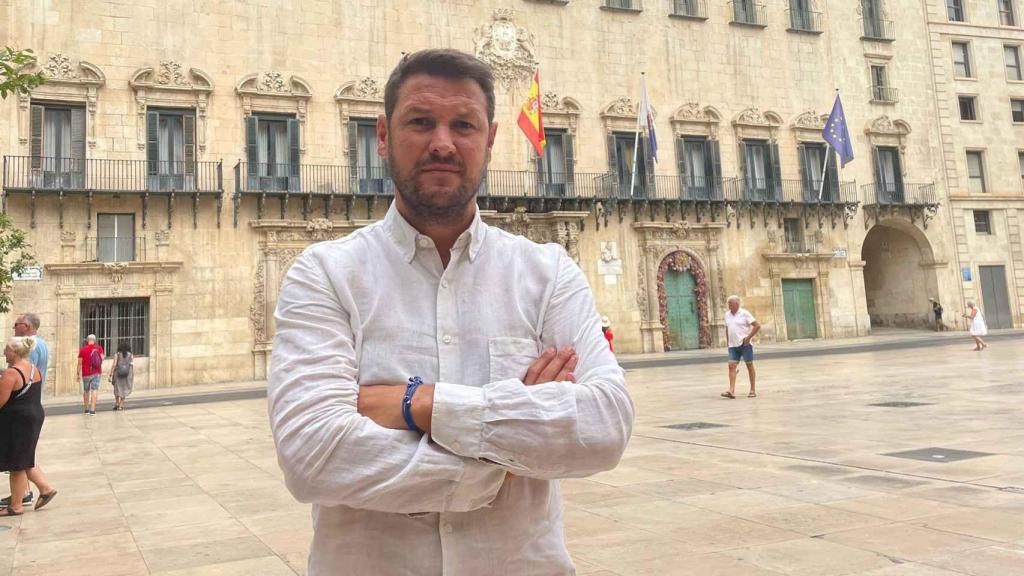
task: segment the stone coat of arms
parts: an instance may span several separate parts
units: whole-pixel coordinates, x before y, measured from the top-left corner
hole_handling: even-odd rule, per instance
[[[503,84],[506,88],[515,83],[521,82],[531,77],[538,64],[535,54],[534,35],[524,28],[519,27],[513,22],[514,12],[509,9],[502,8],[494,11],[492,23],[476,29],[476,56],[491,67],[496,80]]]

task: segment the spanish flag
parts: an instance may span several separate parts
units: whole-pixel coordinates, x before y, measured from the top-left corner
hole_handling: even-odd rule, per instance
[[[538,155],[542,155],[546,141],[545,140],[540,99],[539,76],[539,68],[535,73],[527,98],[522,107],[518,120],[518,124],[536,151]]]

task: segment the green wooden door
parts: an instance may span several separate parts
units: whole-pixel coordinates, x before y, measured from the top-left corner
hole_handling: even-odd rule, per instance
[[[675,272],[670,270],[665,273],[665,287],[667,298],[667,316],[668,328],[671,342],[669,344],[672,350],[689,349],[699,349],[699,332],[698,328],[699,320],[695,290],[695,279],[689,272]]]
[[[812,281],[808,279],[783,279],[782,284],[787,334],[789,340],[809,338],[814,338],[818,337],[817,330],[815,306]]]

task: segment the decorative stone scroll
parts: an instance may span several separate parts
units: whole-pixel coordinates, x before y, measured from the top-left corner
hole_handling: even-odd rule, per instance
[[[677,137],[682,135],[703,136],[713,139],[717,139],[718,133],[718,127],[721,121],[721,114],[714,108],[710,106],[702,106],[696,102],[690,102],[677,109],[670,120],[674,132]]]
[[[751,107],[744,110],[735,116],[732,123],[738,139],[753,138],[776,140],[778,128],[784,123],[779,113],[771,111],[762,111],[756,107]]]
[[[149,106],[194,109],[196,114],[196,143],[199,155],[206,151],[207,113],[210,95],[214,88],[212,78],[206,73],[196,68],[186,68],[176,61],[164,60],[155,67],[144,67],[135,71],[128,82],[135,93],[137,136],[137,146],[140,151],[146,149],[146,113]]]
[[[305,127],[307,115],[308,102],[312,95],[312,89],[308,82],[297,76],[286,77],[281,73],[274,70],[246,75],[237,84],[235,90],[241,102],[244,116],[250,116],[254,112],[262,112],[288,114],[294,114],[301,126],[300,133],[300,152],[305,154],[307,138]]]

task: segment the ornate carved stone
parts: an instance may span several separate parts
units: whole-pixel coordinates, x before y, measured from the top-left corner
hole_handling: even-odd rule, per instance
[[[257,343],[267,341],[265,309],[266,299],[265,290],[266,272],[263,260],[261,259],[258,264],[254,282],[254,298],[249,310],[249,317],[253,326],[255,339]]]
[[[670,270],[677,273],[688,272],[693,275],[695,283],[694,291],[697,303],[699,343],[701,348],[709,348],[712,344],[711,326],[709,321],[708,296],[709,285],[707,281],[705,268],[696,254],[688,249],[681,249],[673,252],[664,257],[658,267],[657,280],[659,312],[659,320],[662,325],[665,351],[672,351],[672,341],[668,326],[667,292],[665,286],[665,275]]]
[[[642,321],[649,321],[647,289],[646,270],[646,266],[643,262],[638,268],[638,278],[637,301],[641,314]]]
[[[828,117],[827,115],[821,115],[813,111],[809,110],[798,115],[793,122],[793,126],[797,128],[802,128],[821,131],[823,130],[827,121]]]
[[[155,234],[155,238],[157,245],[168,245],[170,241],[170,230],[158,230]]]
[[[865,130],[866,134],[879,135],[886,135],[905,136],[911,132],[909,124],[901,119],[892,120],[888,115],[882,115],[869,122],[868,126]]]
[[[46,63],[41,70],[48,79],[65,80],[77,80],[79,76],[75,68],[72,66],[70,58],[60,53],[56,53],[50,55]]]
[[[763,125],[767,124],[767,120],[757,107],[753,107],[745,110],[740,114],[737,120],[742,123]]]
[[[111,284],[119,284],[123,281],[125,273],[129,267],[129,263],[125,262],[108,262],[103,264],[104,272],[109,274]]]
[[[384,96],[383,90],[375,79],[365,77],[357,81],[352,91],[352,95],[356,97],[378,100],[383,100]]]
[[[190,87],[192,84],[186,76],[180,63],[169,60],[162,60],[159,64],[159,69],[154,79],[155,83],[161,85],[169,85],[183,87]]]
[[[314,241],[322,241],[333,237],[333,224],[330,220],[323,218],[314,218],[307,223],[306,227],[306,231]]]
[[[514,13],[511,9],[500,8],[493,11],[492,22],[476,29],[475,55],[491,67],[496,80],[508,87],[527,79],[533,74],[538,65],[535,53],[535,39],[533,34],[513,22]]]
[[[61,232],[61,240],[62,244],[74,244],[76,241],[76,231],[65,230]]]
[[[511,233],[528,237],[530,225],[529,227],[530,218],[524,207],[517,207],[513,212],[511,217],[503,228]]]
[[[677,114],[677,118],[685,120],[705,120],[705,113],[698,103],[694,102],[690,102],[683,105],[679,110]]]
[[[637,105],[633,103],[631,99],[627,97],[622,97],[614,101],[607,109],[608,112],[623,116],[637,116]]]
[[[268,92],[283,93],[287,91],[286,84],[280,72],[265,72],[262,75],[257,85],[257,89],[262,92]]]

